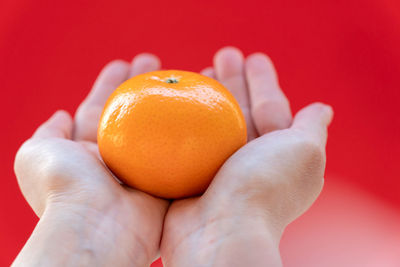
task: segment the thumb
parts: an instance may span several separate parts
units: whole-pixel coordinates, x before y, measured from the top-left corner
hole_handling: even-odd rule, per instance
[[[314,103],[307,106],[298,112],[295,117],[291,128],[299,130],[303,132],[314,140],[323,147],[326,145],[327,137],[327,129],[331,122],[333,118],[333,110],[331,106],[321,103]]]
[[[58,110],[60,111],[55,112],[52,116],[37,129],[32,138],[46,138],[55,137],[69,139],[72,133],[73,123],[72,119],[68,112],[62,110]]]

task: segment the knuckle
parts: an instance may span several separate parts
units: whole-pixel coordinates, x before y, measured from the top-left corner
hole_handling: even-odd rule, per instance
[[[275,106],[281,103],[276,99],[265,99],[258,102],[258,103],[253,106],[252,107],[252,113],[255,114],[262,112],[263,114],[263,111],[271,109],[271,106]]]
[[[82,116],[86,114],[87,111],[89,106],[88,101],[86,98],[78,107],[76,112],[75,119],[82,119]]]
[[[22,169],[34,155],[33,154],[35,143],[36,142],[31,139],[27,139],[21,146],[18,150],[15,156],[14,163],[14,170],[18,177],[18,174]]]
[[[298,134],[296,140],[296,144],[297,148],[301,154],[303,159],[309,164],[313,166],[315,166],[324,165],[325,159],[325,149],[315,140],[311,137],[308,136],[304,134]]]
[[[280,130],[285,129],[288,127],[289,123],[284,120],[280,120],[274,119],[276,120],[271,120],[260,123],[258,123],[258,127],[257,129],[259,130],[260,134],[268,133],[276,130]],[[263,118],[262,120],[264,120]]]
[[[288,128],[291,123],[291,114],[289,106],[285,104],[285,102],[280,99],[267,99],[269,100],[264,100],[259,103],[253,107],[252,106],[251,113],[253,118],[256,124],[258,129],[261,133],[265,133],[276,130]],[[274,112],[278,110],[281,112]]]
[[[18,179],[23,178],[28,172],[30,177],[39,177],[45,179],[50,177],[65,170],[64,164],[62,162],[62,158],[57,156],[57,151],[52,150],[53,143],[49,141],[37,139],[28,139],[19,149],[16,154],[14,164],[14,170]]]
[[[40,162],[36,169],[40,174],[43,180],[49,184],[53,184],[55,180],[62,181],[64,180],[64,177],[69,170],[68,169],[74,167],[66,163],[63,157],[60,157],[55,151],[51,150],[47,150],[42,154],[40,158]]]
[[[36,139],[29,139],[22,144],[16,154],[14,164],[14,169],[20,189],[30,205],[39,216],[42,214],[45,200],[51,194],[53,194],[63,190],[67,184],[68,180],[67,172],[75,166],[67,166],[65,163],[65,158],[59,155],[63,151],[57,148],[60,144],[61,141],[57,139]]]
[[[303,188],[301,191],[308,193],[305,195],[318,195],[322,187],[325,168],[325,156],[323,150],[313,143],[308,143],[304,148],[305,153],[303,154],[302,159],[301,165],[302,165],[298,183],[299,188]]]

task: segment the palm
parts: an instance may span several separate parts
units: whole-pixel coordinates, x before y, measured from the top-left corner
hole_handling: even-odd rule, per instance
[[[159,69],[159,60],[152,56],[145,55],[136,57],[131,66],[126,63],[115,61],[113,68],[105,69],[96,82],[92,91],[80,107],[76,115],[76,124],[73,135],[74,139],[78,141],[77,143],[81,147],[80,152],[81,159],[87,164],[87,171],[93,172],[98,169],[98,174],[95,179],[88,179],[86,182],[97,189],[93,191],[98,195],[100,192],[107,192],[110,199],[114,199],[120,197],[131,203],[126,206],[135,209],[141,208],[140,214],[146,214],[146,210],[157,208],[155,214],[159,215],[164,212],[168,202],[152,197],[145,193],[122,186],[113,179],[113,176],[102,161],[98,151],[97,141],[97,125],[105,102],[109,95],[118,85],[131,76],[150,71]],[[146,225],[160,225],[160,219],[155,220],[155,216],[144,216],[142,223]],[[100,194],[102,197],[106,194]]]
[[[237,50],[228,48],[221,51],[214,56],[214,68],[208,68],[203,71],[203,74],[219,80],[235,97],[241,107],[246,120],[248,137],[248,144],[243,147],[232,156],[224,165],[222,169],[234,172],[238,169],[241,173],[242,163],[251,161],[250,157],[257,154],[253,153],[254,148],[251,144],[251,141],[259,137],[259,133],[254,124],[255,120],[262,127],[261,131],[272,130],[265,128],[272,127],[288,127],[291,120],[290,110],[288,106],[282,105],[278,106],[278,111],[283,112],[286,117],[282,120],[274,121],[260,121],[260,116],[256,118],[252,115],[250,101],[266,94],[258,88],[249,95],[246,78],[244,62],[241,53]],[[224,195],[227,194],[226,184],[232,185],[232,180],[225,184],[225,176],[220,174],[221,170],[216,176],[204,195],[200,197],[174,201],[169,208],[164,227],[164,233],[162,245],[162,252],[165,254],[172,254],[174,247],[179,246],[184,240],[194,233],[216,220],[224,219],[224,212],[219,213],[221,218],[216,217],[208,218],[204,215],[207,211],[215,208],[218,204],[214,198],[219,198],[219,201],[223,201]],[[269,81],[270,84],[276,82],[276,77],[271,68],[268,73],[263,73]],[[236,172],[235,176],[237,180],[241,179]],[[278,96],[278,101],[282,101],[282,95]],[[208,193],[213,191],[213,195]]]
[[[169,209],[165,220],[163,238],[161,248],[162,255],[168,255],[171,259],[179,247],[186,247],[190,244],[197,243],[197,247],[200,251],[205,250],[217,241],[212,238],[213,233],[226,231],[220,225],[234,225],[238,223],[236,219],[246,217],[242,212],[244,203],[262,203],[261,207],[274,206],[278,207],[275,216],[281,218],[284,223],[288,223],[303,212],[316,198],[322,187],[322,180],[324,169],[324,162],[318,162],[314,164],[315,159],[324,161],[324,153],[320,146],[314,145],[304,133],[300,130],[303,126],[295,120],[292,127],[292,117],[288,101],[280,89],[274,69],[271,63],[264,55],[256,54],[249,57],[245,62],[240,52],[231,48],[225,48],[216,54],[214,61],[214,68],[204,69],[203,74],[216,78],[229,89],[238,101],[246,118],[248,134],[248,143],[240,149],[226,161],[217,174],[207,190],[202,196],[173,202]],[[296,173],[298,167],[311,164],[316,165],[309,177],[318,177],[305,182],[303,173]],[[310,110],[306,108],[297,114],[296,118],[312,118]],[[288,196],[292,196],[296,203],[288,203]],[[203,245],[198,245],[200,239],[207,240]],[[297,192],[310,192],[304,196]],[[266,214],[265,210],[261,210],[259,214]],[[320,141],[322,147],[325,140],[316,140]],[[285,210],[279,210],[281,206],[285,206]],[[322,139],[325,133],[321,130]],[[307,191],[300,189],[306,187]]]
[[[57,176],[46,176],[38,177],[41,185],[46,185],[45,189],[50,191],[50,197],[62,201],[70,203],[74,202],[87,204],[92,203],[91,207],[101,210],[106,206],[114,205],[115,200],[122,200],[127,207],[132,207],[124,212],[129,219],[131,213],[135,213],[138,207],[145,209],[156,205],[161,207],[165,207],[164,201],[159,200],[139,191],[128,188],[120,185],[103,163],[99,154],[97,144],[90,141],[77,141],[66,139],[68,136],[62,136],[46,138],[42,137],[43,131],[43,127],[35,135],[25,146],[29,146],[34,153],[42,155],[40,158],[32,157],[33,165],[42,169],[51,169],[51,173],[57,173]],[[60,117],[58,122],[68,125],[68,116],[65,114]],[[37,204],[34,208],[38,215],[41,215],[43,207]],[[143,217],[143,223],[148,224],[157,223],[149,218]],[[25,186],[24,181],[21,181],[21,186]],[[142,202],[139,206],[137,202]]]
[[[38,216],[42,215],[48,203],[64,203],[81,207],[90,214],[95,214],[114,225],[121,226],[126,235],[123,239],[126,244],[121,244],[122,250],[129,254],[133,248],[134,239],[138,238],[144,242],[146,247],[143,256],[153,257],[157,255],[163,220],[168,204],[166,200],[159,199],[137,190],[123,186],[114,178],[101,159],[96,141],[97,131],[97,125],[104,105],[109,94],[121,83],[130,76],[155,70],[159,67],[158,59],[153,56],[143,55],[137,57],[131,65],[122,61],[115,61],[109,64],[101,73],[89,95],[77,110],[74,120],[65,112],[58,112],[38,129],[30,140],[24,144],[17,155],[16,164],[16,172],[20,186],[26,198]],[[119,233],[116,229],[108,229],[110,237]],[[109,228],[114,228],[111,224]]]
[[[100,198],[98,201],[105,201],[104,205],[106,205],[121,209],[120,216],[116,216],[116,220],[120,219],[124,221],[120,225],[127,225],[131,236],[138,236],[149,244],[149,251],[154,258],[158,249],[158,245],[160,238],[163,220],[168,205],[167,201],[153,197],[140,191],[120,185],[106,167],[101,158],[98,151],[97,141],[97,126],[103,106],[110,93],[127,78],[145,72],[157,70],[159,67],[158,59],[153,56],[145,55],[135,57],[131,67],[123,64],[106,73],[107,69],[99,77],[95,84],[94,89],[78,110],[76,117],[76,126],[73,134],[74,139],[78,140],[77,144],[81,147],[79,156],[85,163],[86,170],[93,174],[94,179],[88,179],[86,182],[94,195],[91,199]],[[113,203],[116,199],[121,199],[123,203]],[[90,193],[85,195],[90,197]],[[138,223],[133,224],[134,220]]]

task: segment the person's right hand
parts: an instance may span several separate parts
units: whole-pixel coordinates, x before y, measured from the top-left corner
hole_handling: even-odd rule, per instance
[[[233,48],[226,48],[219,51],[214,58],[214,68],[208,68],[203,73],[217,79],[231,91],[238,101],[246,118],[249,142],[226,161],[219,171],[203,196],[182,200],[174,201],[170,207],[165,220],[161,248],[161,254],[165,266],[277,266],[281,265],[278,247],[282,232],[287,225],[310,207],[322,189],[325,166],[325,147],[327,136],[327,128],[332,118],[332,109],[324,104],[316,103],[304,108],[292,119],[288,101],[279,87],[276,73],[270,60],[265,55],[258,53],[251,55],[244,61],[241,52]]]
[[[84,265],[101,266],[149,266],[158,254],[164,216],[169,202],[119,184],[100,158],[96,141],[97,133],[97,125],[104,105],[110,93],[124,81],[131,76],[150,71],[157,70],[160,66],[159,60],[153,55],[143,54],[136,57],[131,64],[120,60],[111,62],[103,69],[90,93],[80,106],[74,119],[65,111],[56,112],[50,119],[39,127],[33,136],[22,145],[17,154],[15,162],[15,172],[21,189],[26,199],[37,215],[41,218],[33,234],[15,261],[13,266],[80,266]]]

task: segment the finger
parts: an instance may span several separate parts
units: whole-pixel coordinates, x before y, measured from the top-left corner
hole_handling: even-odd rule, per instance
[[[208,67],[204,69],[200,72],[200,73],[205,76],[215,79],[216,79],[216,75],[214,70],[213,67]]]
[[[135,56],[132,62],[130,70],[129,77],[132,77],[147,72],[159,70],[161,67],[161,63],[160,59],[156,56],[152,54],[148,53],[143,53],[136,56]]]
[[[85,141],[80,141],[79,143],[90,153],[101,161],[103,162],[102,158],[99,151],[98,146],[96,143]]]
[[[71,137],[73,125],[73,121],[71,117],[68,112],[62,110],[58,110],[60,111],[55,112],[52,116],[37,129],[31,138],[53,138],[51,137],[68,139]]]
[[[127,79],[130,66],[130,64],[122,60],[114,60],[108,64],[103,68],[94,84],[93,88],[85,100],[88,104],[93,105],[97,105],[104,106],[105,103],[110,94],[124,81]]]
[[[130,68],[130,64],[121,60],[115,60],[105,66],[97,78],[91,91],[87,97],[81,104],[78,109],[75,116],[74,140],[81,140],[97,142],[97,128],[101,113],[106,101],[109,96],[121,83],[127,79]]]
[[[291,128],[294,129],[300,130],[306,134],[320,145],[324,147],[326,145],[327,137],[327,128],[330,124],[332,120],[333,116],[333,111],[331,107],[327,105],[320,103],[314,103],[299,111],[294,118],[293,123]]]
[[[214,67],[217,79],[231,92],[238,102],[241,108],[246,120],[248,133],[248,139],[250,140],[256,137],[256,133],[250,113],[250,105],[244,72],[244,60],[243,55],[239,49],[232,47],[225,47],[220,50],[215,54],[214,59]]]
[[[275,130],[284,129],[289,127],[292,121],[292,116],[288,100],[280,88],[276,72],[271,60],[265,55],[261,53],[256,53],[251,55],[246,59],[245,70],[248,86],[251,103],[251,113],[256,128],[259,134],[262,135]]]

